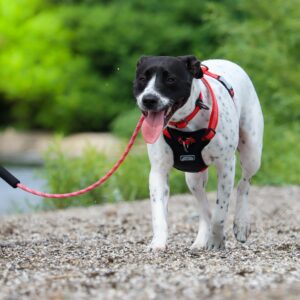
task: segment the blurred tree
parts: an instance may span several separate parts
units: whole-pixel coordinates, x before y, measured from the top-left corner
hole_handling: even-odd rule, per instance
[[[273,0],[271,10],[269,0],[230,0],[218,1],[178,0],[173,2],[160,0],[139,1],[135,0],[122,1],[118,0],[107,1],[101,0],[0,0],[0,92],[2,100],[1,108],[8,117],[0,120],[3,126],[9,120],[22,127],[61,130],[66,132],[88,130],[107,130],[113,118],[133,106],[131,90],[136,61],[141,54],[174,55],[193,53],[201,58],[219,57],[231,59],[242,65],[250,74],[254,81],[263,104],[268,111],[266,121],[284,124],[299,122],[299,72],[296,66],[299,59],[299,50],[300,10],[297,0],[285,2]]]
[[[8,112],[17,124],[23,127],[52,129],[68,131],[93,130],[105,130],[114,116],[132,107],[132,80],[137,59],[142,54],[149,54],[174,55],[195,52],[202,56],[199,49],[201,28],[193,28],[197,22],[201,23],[200,15],[189,12],[185,1],[178,1],[174,5],[169,2],[153,1],[143,4],[138,1],[67,1],[41,0],[12,2],[1,0],[0,33],[1,48],[0,61],[0,87],[6,102],[12,103]],[[201,10],[201,5],[193,0],[195,9]],[[185,14],[189,18],[183,23]]]
[[[299,48],[300,44],[300,8],[298,0],[292,0],[284,2],[279,0],[272,1],[272,10],[269,1],[254,0],[250,1],[244,0],[239,1],[230,1],[235,3],[230,11],[230,15],[223,10],[223,5],[215,6],[215,11],[216,15],[210,23],[221,23],[223,28],[226,28],[226,43],[222,44],[216,51],[216,55],[220,57],[226,57],[240,63],[249,73],[253,81],[261,99],[266,112],[267,121],[274,121],[277,125],[300,122],[300,84],[299,86],[300,74],[298,64],[300,56]]]
[[[178,0],[174,1],[160,0],[137,1],[131,0],[0,0],[0,127],[10,124],[24,128],[55,130],[67,132],[93,130],[107,130],[115,118],[113,129],[127,135],[136,121],[138,112],[133,110],[132,82],[138,57],[143,54],[152,55],[171,55],[196,54],[200,59],[225,58],[237,62],[248,72],[254,82],[263,107],[266,124],[263,167],[257,178],[262,183],[299,182],[300,163],[298,156],[300,149],[300,74],[298,65],[300,56],[300,11],[299,0],[280,1],[254,0]]]

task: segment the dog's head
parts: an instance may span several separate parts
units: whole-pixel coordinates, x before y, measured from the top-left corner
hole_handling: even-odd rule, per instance
[[[201,69],[200,62],[195,56],[189,55],[187,56],[172,57],[166,56],[145,56],[141,57],[137,64],[136,76],[133,90],[138,106],[145,116],[145,120],[142,128],[142,132],[145,140],[149,143],[154,143],[157,139],[165,126],[175,112],[185,104],[190,95],[193,78],[201,78],[203,74]]]

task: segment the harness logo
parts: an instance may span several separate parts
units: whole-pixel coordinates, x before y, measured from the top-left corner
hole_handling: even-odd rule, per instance
[[[180,157],[180,161],[182,162],[187,161],[195,161],[196,158],[195,155],[181,155]]]

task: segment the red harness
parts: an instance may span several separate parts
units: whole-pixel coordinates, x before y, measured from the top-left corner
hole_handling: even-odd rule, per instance
[[[211,112],[207,133],[202,139],[210,141],[215,135],[218,122],[218,105],[215,94],[211,86],[207,80],[203,76],[201,79],[204,84],[208,90],[212,100],[212,107]],[[175,122],[170,121],[167,125],[173,126],[180,129],[187,127],[188,123],[192,120],[203,107],[203,96],[201,91],[198,99],[197,99],[194,110],[187,116],[181,121]],[[208,71],[208,67],[202,65],[201,67],[204,75],[207,75],[217,80],[224,85],[224,86],[228,91],[232,98],[234,95],[234,91],[232,87],[226,82],[224,78],[216,74],[212,73]],[[163,133],[166,137],[171,138],[171,137],[166,127]]]

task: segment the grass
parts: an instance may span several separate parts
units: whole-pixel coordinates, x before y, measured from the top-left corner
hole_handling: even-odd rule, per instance
[[[114,175],[102,186],[94,190],[87,194],[74,198],[70,201],[55,199],[45,199],[44,203],[46,207],[64,208],[71,206],[89,206],[95,204],[110,202],[129,201],[146,198],[149,196],[148,184],[148,176],[150,167],[146,151],[144,147],[134,147],[132,152]],[[46,163],[43,175],[46,180],[52,192],[59,193],[63,193],[80,189],[85,187],[96,181],[110,169],[118,158],[116,157],[109,157],[101,153],[97,152],[95,148],[87,146],[81,157],[72,158],[67,156],[61,149],[60,139],[57,139],[50,147],[47,152],[45,158]],[[253,183],[257,185],[273,185],[300,184],[299,176],[300,172],[300,163],[299,156],[300,152],[299,135],[300,129],[298,124],[288,130],[284,127],[276,127],[268,123],[265,132],[264,147],[262,163],[261,169],[253,179]],[[188,192],[185,182],[183,173],[176,170],[172,170],[170,177],[171,194],[175,194]],[[209,180],[207,190],[216,190],[217,184],[216,168],[210,166],[209,171]],[[131,116],[132,120],[124,117],[115,128],[128,128],[124,123],[132,122],[136,113],[135,111]],[[238,154],[237,156],[236,181],[240,178],[241,170],[239,164]],[[125,130],[121,135],[125,136],[129,134]],[[141,140],[137,140],[137,144],[141,144]]]

